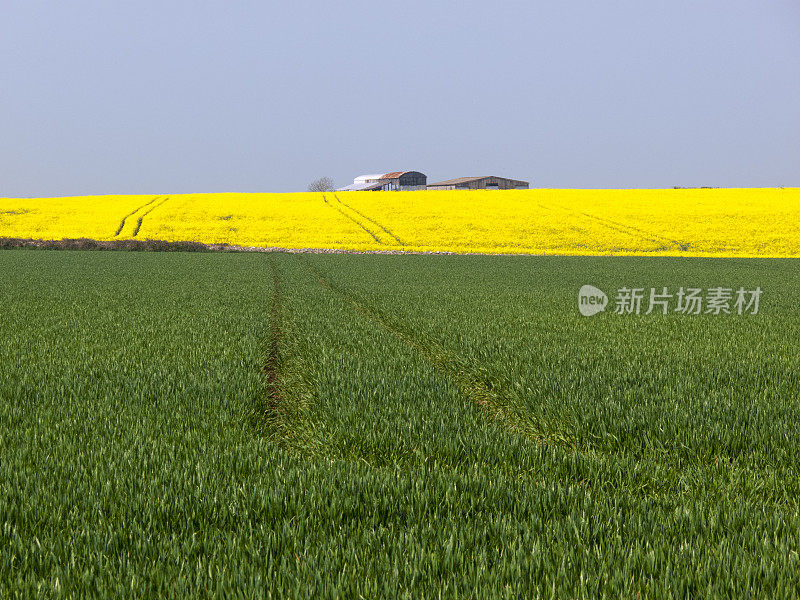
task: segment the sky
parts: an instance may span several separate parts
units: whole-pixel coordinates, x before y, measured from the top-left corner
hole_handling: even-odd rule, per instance
[[[763,187],[800,185],[800,3],[795,0],[728,0],[488,2],[469,1],[327,2],[83,1],[0,0],[0,197],[199,192],[303,192],[312,180],[325,175],[344,186],[359,174],[403,170],[423,171],[431,182],[461,176],[496,175],[531,181],[532,188],[655,188],[679,186]]]

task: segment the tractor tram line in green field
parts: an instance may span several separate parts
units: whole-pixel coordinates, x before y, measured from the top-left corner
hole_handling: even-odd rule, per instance
[[[263,434],[270,428],[277,430],[282,428],[283,422],[282,415],[284,414],[283,405],[285,398],[280,379],[279,367],[280,355],[280,347],[283,336],[283,327],[281,322],[280,295],[280,280],[278,268],[274,261],[269,261],[272,278],[272,288],[269,315],[269,338],[267,342],[266,355],[262,368],[265,381],[265,388],[264,393],[257,396],[253,410],[253,418],[256,429],[259,434]]]
[[[519,407],[514,404],[502,390],[491,389],[464,360],[450,355],[432,338],[413,331],[407,327],[402,327],[351,294],[334,285],[306,260],[302,263],[324,288],[334,294],[353,309],[357,314],[384,329],[397,339],[411,348],[437,369],[455,382],[465,399],[477,407],[481,407],[494,418],[504,423],[509,430],[541,443],[548,443],[547,435],[531,426],[530,420]]]
[[[491,421],[499,422],[511,435],[519,435],[528,443],[546,447],[568,459],[585,463],[586,468],[584,477],[569,482],[613,491],[618,485],[610,486],[597,477],[597,471],[606,471],[605,461],[621,461],[630,465],[636,483],[634,496],[644,499],[656,493],[680,493],[682,488],[677,484],[687,472],[685,459],[664,452],[656,471],[640,470],[636,466],[638,452],[622,449],[615,450],[588,439],[579,440],[566,429],[552,426],[555,420],[548,425],[546,417],[532,412],[526,402],[516,394],[510,386],[494,381],[476,364],[448,351],[432,336],[415,330],[395,314],[390,316],[334,282],[313,264],[313,260],[301,255],[293,258],[328,292],[332,294],[351,309],[353,314],[375,325],[406,346],[455,384],[466,404],[478,409]],[[776,506],[787,506],[779,502]]]
[[[284,305],[286,293],[284,279],[279,261],[270,256],[265,259],[268,263],[272,281],[272,289],[269,310],[269,334],[262,366],[264,392],[257,395],[252,411],[253,423],[257,435],[276,442],[288,450],[295,451],[302,456],[319,451],[321,442],[315,434],[315,423],[306,414],[313,387],[302,360],[292,343],[295,333],[287,323],[288,311]]]

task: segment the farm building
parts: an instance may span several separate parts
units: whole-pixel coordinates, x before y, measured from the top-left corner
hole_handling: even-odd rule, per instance
[[[427,186],[427,190],[471,190],[486,189],[490,190],[529,189],[529,182],[493,176],[484,176],[482,177],[462,177],[438,182]]]
[[[426,189],[427,177],[425,174],[415,171],[399,171],[381,174],[362,175],[355,178],[353,184],[339,189],[336,191],[389,191],[398,190],[402,191],[421,190]]]

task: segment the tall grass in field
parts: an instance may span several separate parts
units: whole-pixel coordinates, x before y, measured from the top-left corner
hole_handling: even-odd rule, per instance
[[[0,597],[475,597],[736,597],[795,598],[800,591],[799,447],[800,334],[796,296],[800,275],[795,261],[625,258],[357,256],[6,251],[0,254],[1,272],[15,273],[0,294]],[[576,291],[586,282],[607,290],[622,286],[760,286],[765,293],[757,315],[578,315]]]

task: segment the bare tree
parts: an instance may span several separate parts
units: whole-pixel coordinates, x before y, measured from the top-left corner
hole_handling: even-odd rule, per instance
[[[327,177],[321,177],[311,182],[308,187],[308,192],[330,192],[335,190],[334,182],[331,178]]]

